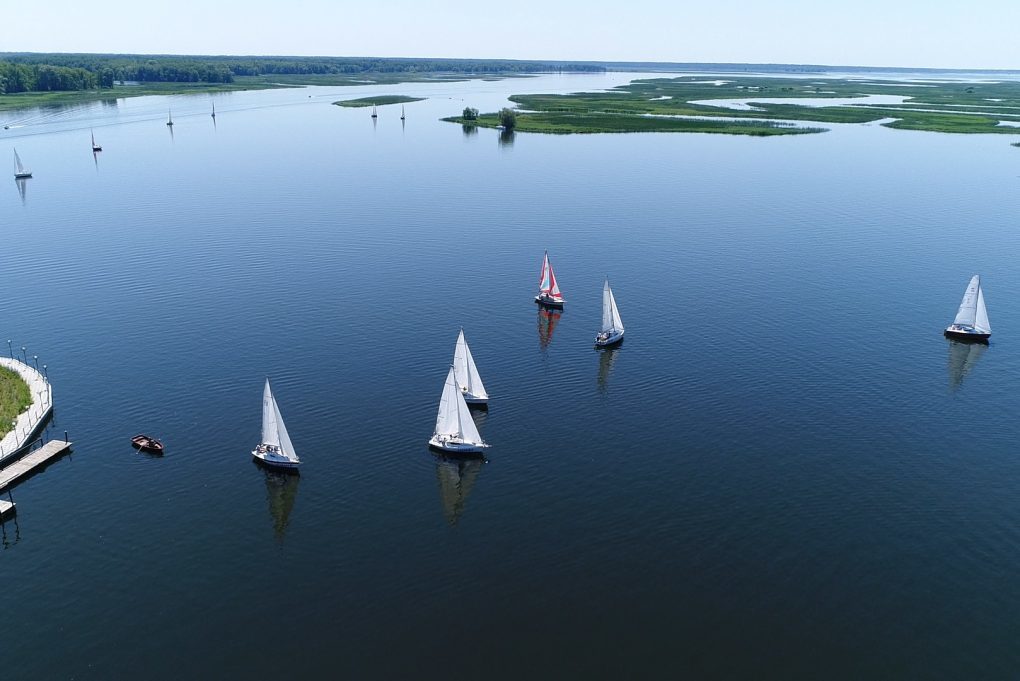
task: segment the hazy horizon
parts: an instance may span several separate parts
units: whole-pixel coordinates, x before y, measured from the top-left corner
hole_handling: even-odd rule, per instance
[[[406,0],[341,7],[323,0],[298,0],[281,13],[277,4],[262,0],[227,0],[213,5],[195,0],[181,0],[172,6],[142,6],[122,0],[112,0],[86,5],[68,0],[53,0],[45,5],[19,4],[10,8],[0,31],[0,44],[9,52],[194,55],[285,56],[377,55],[392,58],[451,58],[574,61],[823,65],[905,69],[1020,70],[1020,59],[1013,48],[1012,27],[1020,22],[1020,5],[1002,0],[988,0],[979,13],[958,4],[910,0],[894,5],[876,0],[859,0],[851,10],[844,7],[812,7],[808,12],[798,0],[689,7],[650,0],[637,0],[624,14],[606,0],[565,0],[554,5],[522,0],[510,11],[467,7],[449,0],[437,0],[427,6]]]

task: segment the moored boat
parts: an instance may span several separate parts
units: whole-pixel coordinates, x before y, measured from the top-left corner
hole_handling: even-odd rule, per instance
[[[172,111],[168,109],[168,120],[166,124],[167,126],[172,127],[174,124],[172,120]]]
[[[548,256],[548,252],[546,250],[543,260],[540,276],[539,293],[535,298],[536,303],[547,307],[561,309],[565,301],[562,295]]]
[[[144,434],[140,434],[131,438],[132,446],[142,451],[158,454],[163,454],[164,450],[164,445],[160,440]]]
[[[945,336],[958,340],[967,341],[986,342],[991,334],[990,325],[979,275],[974,275],[968,285],[953,323],[944,332]]]
[[[91,132],[91,144],[93,152],[98,152],[102,151],[102,146],[97,144],[94,137],[94,132],[89,131]]]

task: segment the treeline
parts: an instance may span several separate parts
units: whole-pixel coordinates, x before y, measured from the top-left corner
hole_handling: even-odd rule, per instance
[[[235,76],[360,74],[365,73],[416,73],[449,72],[476,74],[532,73],[554,71],[585,72],[600,72],[605,70],[601,65],[551,62],[537,62],[502,60],[297,57],[152,56],[79,54],[10,54],[0,54],[0,94],[34,91],[73,90],[113,87],[115,83],[124,81],[149,82],[231,83]]]

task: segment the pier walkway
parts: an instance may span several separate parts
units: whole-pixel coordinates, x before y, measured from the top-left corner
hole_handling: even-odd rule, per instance
[[[31,393],[32,405],[18,416],[13,428],[0,441],[0,467],[6,459],[15,456],[32,443],[51,413],[53,404],[52,389],[45,375],[33,367],[17,359],[0,357],[0,365],[18,373],[28,386]]]
[[[59,440],[53,440],[0,470],[0,491],[4,490],[14,482],[51,462],[70,449],[72,443]]]

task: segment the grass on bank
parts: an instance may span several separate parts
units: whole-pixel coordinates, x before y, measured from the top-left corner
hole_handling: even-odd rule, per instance
[[[5,367],[0,367],[0,437],[6,435],[12,428],[12,421],[32,404],[31,396],[29,387],[17,373]]]
[[[803,127],[775,121],[746,121],[663,118],[646,116],[613,114],[517,113],[514,131],[555,134],[579,134],[645,132],[693,132],[763,136],[806,134],[824,132],[825,128]],[[461,117],[449,117],[442,120],[469,126],[496,128],[500,125],[499,114],[480,114],[475,120],[468,120]]]
[[[671,125],[639,121],[647,115],[690,116],[747,119],[767,119],[771,122],[800,121],[823,123],[866,123],[880,121],[889,128],[955,133],[1017,134],[1017,128],[999,125],[999,121],[1020,121],[1020,81],[968,83],[930,81],[923,87],[901,81],[876,79],[868,80],[830,78],[820,73],[817,79],[722,74],[717,77],[690,76],[638,80],[603,92],[582,92],[564,95],[546,94],[515,95],[509,98],[523,111],[518,117],[533,117],[528,126],[517,126],[520,131],[579,132],[669,130]],[[822,107],[800,105],[796,101],[804,99],[860,98],[856,103]],[[895,95],[905,98],[902,104],[870,104],[867,95]],[[753,109],[733,109],[711,103],[723,99],[745,100]],[[608,131],[602,122],[590,122],[610,114],[627,120],[626,125],[617,119]],[[676,131],[707,131],[693,123],[677,124]],[[738,123],[730,132],[725,124],[712,131],[746,133]],[[787,101],[763,103],[755,100],[779,98]]]
[[[119,85],[109,88],[90,90],[51,92],[31,92],[0,95],[0,111],[4,111],[43,106],[61,106],[138,96],[214,93],[269,89],[289,86],[250,82],[243,78],[238,78],[235,83],[225,84],[195,83],[148,83],[137,85]]]
[[[374,106],[376,105],[381,106],[419,101],[423,101],[426,98],[400,95],[383,95],[379,96],[372,96],[355,99],[337,101],[332,103],[335,105],[354,108]]]

